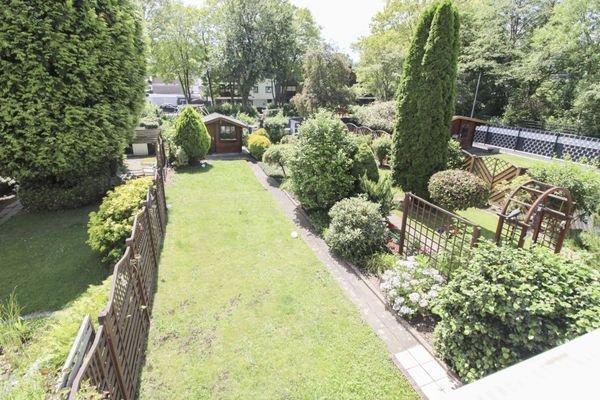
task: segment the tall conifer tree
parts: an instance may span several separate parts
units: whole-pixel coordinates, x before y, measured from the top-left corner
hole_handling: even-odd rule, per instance
[[[406,190],[422,196],[427,196],[427,182],[432,174],[445,168],[447,157],[450,124],[454,109],[459,36],[459,26],[458,13],[451,0],[442,0],[425,11],[421,17],[411,44],[409,55],[404,67],[403,76],[398,92],[398,109],[394,134],[393,161],[393,179]]]

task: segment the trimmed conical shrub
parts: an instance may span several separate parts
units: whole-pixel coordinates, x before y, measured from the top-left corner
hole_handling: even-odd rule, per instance
[[[175,144],[183,149],[188,157],[190,162],[195,162],[203,158],[207,154],[211,144],[211,138],[209,133],[199,114],[191,106],[186,106],[176,120],[176,129],[174,139]]]

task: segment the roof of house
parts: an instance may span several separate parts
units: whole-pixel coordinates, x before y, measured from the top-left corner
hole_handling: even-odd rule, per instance
[[[231,124],[244,128],[248,128],[248,125],[241,121],[232,117],[231,117],[217,113],[211,113],[203,117],[203,121],[205,124],[209,124],[217,121],[222,120],[226,121]]]
[[[140,128],[142,129],[136,129],[134,137],[130,143],[152,143],[157,142],[160,134],[160,129],[146,129]]]

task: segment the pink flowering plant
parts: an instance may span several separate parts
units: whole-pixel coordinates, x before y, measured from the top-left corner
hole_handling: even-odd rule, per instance
[[[436,296],[445,280],[438,270],[430,266],[429,260],[425,256],[409,257],[405,260],[401,260],[395,267],[384,272],[382,276],[382,282],[380,287],[388,303],[393,310],[401,316],[409,319],[418,316],[430,315],[431,303]]]

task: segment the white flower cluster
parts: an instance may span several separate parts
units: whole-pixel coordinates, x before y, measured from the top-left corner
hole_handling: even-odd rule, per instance
[[[444,279],[440,273],[436,269],[429,266],[429,262],[423,258],[408,257],[406,260],[399,261],[397,266],[393,269],[385,271],[382,277],[382,282],[380,287],[392,309],[402,316],[409,317],[426,314],[429,310],[429,306],[432,300],[436,297]]]

